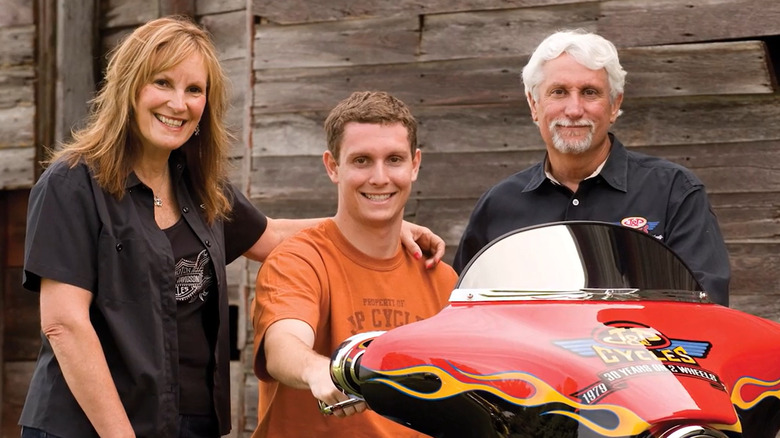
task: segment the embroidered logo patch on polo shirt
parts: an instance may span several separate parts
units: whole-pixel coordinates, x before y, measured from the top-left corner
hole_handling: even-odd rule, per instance
[[[659,221],[648,221],[646,218],[638,216],[632,216],[624,218],[620,221],[620,225],[630,228],[636,229],[644,232],[648,233],[654,229],[658,225]],[[653,236],[659,238],[661,236]]]

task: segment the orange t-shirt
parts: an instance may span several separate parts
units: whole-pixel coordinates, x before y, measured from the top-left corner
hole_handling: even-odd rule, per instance
[[[314,351],[329,357],[342,341],[355,334],[375,330],[388,330],[433,316],[446,306],[458,277],[449,265],[441,263],[432,270],[425,269],[424,260],[416,260],[400,247],[394,258],[383,260],[374,259],[362,253],[349,243],[332,220],[325,220],[321,224],[303,231],[280,244],[269,256],[258,273],[256,293],[252,311],[255,334],[255,372],[259,378],[258,426],[253,437],[289,438],[334,437],[398,438],[426,436],[387,419],[370,410],[344,418],[321,415],[311,391],[291,388],[275,381],[266,373],[264,352],[260,346],[266,329],[277,320],[292,318],[307,322],[315,331]]]

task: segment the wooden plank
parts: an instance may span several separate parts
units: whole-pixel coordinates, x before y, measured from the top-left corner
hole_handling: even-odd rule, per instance
[[[492,56],[529,56],[540,42],[551,33],[564,28],[578,28],[593,31],[597,29],[601,3],[597,2],[581,2],[576,4],[566,5],[554,5],[536,8],[489,10],[469,10],[455,13],[426,16],[422,39],[422,49],[421,60],[441,60],[476,57],[481,58]]]
[[[624,115],[619,118],[613,129],[625,145],[647,145],[700,144],[730,142],[749,142],[780,138],[780,125],[765,122],[780,117],[780,98],[772,95],[748,95],[744,96],[702,96],[686,98],[648,99],[628,99],[623,103]]]
[[[780,126],[765,121],[780,119],[780,98],[772,95],[752,96],[720,96],[685,98],[643,99],[629,99],[623,103],[624,112],[612,129],[623,143],[629,146],[706,144],[728,142],[753,142],[780,138]],[[519,103],[476,106],[414,107],[413,111],[421,124],[420,139],[425,151],[447,152],[527,150],[540,150],[544,147],[537,127],[532,124],[527,105]]]
[[[195,11],[198,16],[243,10],[247,9],[247,0],[195,0]]]
[[[320,156],[327,148],[325,133],[323,126],[326,114],[322,113],[288,113],[284,114],[255,114],[252,118],[253,141],[252,148],[252,156],[283,155],[313,155]]]
[[[543,7],[493,10],[470,10],[426,16],[422,39],[422,59],[448,59],[472,56],[530,55],[537,44],[556,30],[581,28],[601,34],[619,47],[646,46],[761,37],[780,34],[780,10],[774,0],[700,0],[683,4],[676,0],[614,0],[599,2],[583,2],[565,5],[547,5]],[[728,16],[728,25],[723,25],[723,18]]]
[[[200,22],[211,34],[221,60],[240,59],[246,59],[250,54],[249,47],[249,27],[246,10],[233,12],[203,16]]]
[[[244,137],[249,129],[246,129],[249,107],[248,96],[250,87],[250,83],[251,76],[249,64],[250,61],[246,58],[239,58],[222,61],[222,66],[229,81],[229,90],[230,104],[224,121],[230,133],[236,138],[232,144],[230,153],[231,157],[243,157],[249,153],[248,148],[248,139]]]
[[[0,10],[4,12],[0,16],[0,28],[12,26],[29,25],[34,24],[33,13],[33,3],[28,0],[0,0]]]
[[[54,149],[56,145],[54,138],[54,127],[56,123],[57,48],[57,12],[58,8],[56,0],[41,0],[36,9],[36,22],[37,30],[36,35],[35,96],[34,101],[35,111],[34,134],[34,157],[36,161],[48,156],[46,151]],[[43,170],[42,166],[36,162],[31,168],[35,181],[39,177]]]
[[[24,26],[4,27],[0,27],[0,45],[3,49],[0,52],[0,69],[4,70],[10,67],[17,66],[28,66],[34,64],[35,42],[35,25],[22,25]]]
[[[544,155],[543,151],[505,151],[501,152],[437,153],[423,153],[422,169],[414,190],[414,198],[476,198],[486,189],[502,179],[539,161]],[[780,165],[776,165],[780,156],[780,147],[756,151],[754,155],[756,161],[729,165],[725,160],[722,164],[708,162],[706,155],[722,151],[725,157],[738,155],[744,144],[728,144],[700,149],[705,155],[701,163],[696,156],[687,161],[689,167],[704,183],[709,193],[780,192]],[[299,197],[309,199],[329,196],[334,190],[323,169],[320,156],[265,156],[253,159],[252,188],[250,193],[259,198],[295,199]],[[452,184],[453,175],[458,175],[459,184]],[[662,155],[663,149],[647,150]]]
[[[772,290],[762,291],[755,293],[736,294],[730,296],[730,303],[729,307],[764,318],[780,323],[780,294],[774,292],[777,290],[776,288]]]
[[[330,217],[335,215],[337,207],[337,201],[336,197],[313,198],[304,199],[300,198],[296,199],[259,199],[252,193],[251,202],[262,212],[269,217],[276,218],[311,218]]]
[[[4,148],[0,149],[0,190],[6,190],[22,188],[31,188],[35,181],[34,169],[35,167],[35,150],[31,147],[21,147],[19,148]],[[2,111],[0,111],[0,126],[3,126],[2,119]],[[2,129],[0,129],[0,137],[2,137]]]
[[[517,58],[481,59],[383,65],[363,65],[351,67],[278,69],[255,70],[254,111],[276,112],[329,110],[332,106],[355,90],[387,90],[408,104],[429,105],[476,104],[524,100],[523,90],[519,86],[518,76],[524,61]]]
[[[583,0],[427,0],[423,2],[416,0],[399,0],[395,1],[373,0],[330,0],[326,2],[315,0],[289,0],[282,2],[271,0],[252,0],[252,13],[274,23],[286,24],[325,21],[334,21],[364,17],[413,16],[448,12],[525,7],[559,4],[581,3]]]
[[[264,157],[252,160],[252,169],[250,173],[250,192],[255,199],[271,199],[310,199],[315,198],[336,199],[336,187],[329,179],[320,158],[313,156],[283,156],[281,157]]]
[[[39,294],[23,289],[22,284],[22,267],[8,267],[6,271],[4,305],[4,334],[3,357],[6,362],[35,360],[41,345],[40,332]]]
[[[195,0],[160,0],[160,9],[159,16],[178,15],[194,16],[196,8]]]
[[[255,27],[254,42],[254,69],[262,69],[303,67],[346,66],[368,64],[386,64],[407,63],[416,61],[420,36],[420,20],[416,17],[391,17],[387,18],[356,19],[345,21],[316,23],[291,26],[260,24]]]
[[[621,49],[620,54],[624,68],[628,71],[627,80],[630,87],[626,92],[626,98],[652,96],[699,95],[714,94],[757,94],[774,92],[774,82],[771,69],[771,60],[768,55],[765,43],[758,41],[746,41],[742,42],[691,44]],[[740,73],[748,77],[740,79]]]
[[[32,147],[33,143],[33,134],[35,127],[35,107],[27,103],[9,108],[0,108],[0,151],[7,148]]]
[[[101,29],[106,29],[140,25],[148,21],[160,17],[160,0],[101,0],[101,6],[100,10],[102,14],[100,21]]]
[[[88,102],[94,95],[95,87],[95,46],[97,29],[95,5],[93,1],[71,3],[66,6],[63,2],[58,5],[57,22],[57,42],[54,140],[59,143],[70,140],[72,131],[82,126],[89,109]]]
[[[35,70],[33,65],[21,66],[5,68],[0,68],[0,110],[8,109],[12,109],[18,106],[27,106],[33,104],[35,97],[35,92],[34,88],[35,80]],[[0,146],[10,144],[9,140],[3,139],[0,135]]]
[[[20,428],[17,423],[19,419],[26,395],[27,391],[35,366],[35,362],[7,362],[3,364],[2,373],[3,385],[2,400],[2,428],[0,431],[3,437],[16,437],[20,436]]]
[[[6,217],[5,222],[5,234],[8,240],[4,246],[6,249],[4,264],[7,267],[22,268],[24,261],[24,248],[26,229],[26,218],[28,201],[30,190],[10,190],[5,192],[6,206],[4,212]]]
[[[614,0],[601,2],[601,15],[598,23],[598,32],[620,46],[651,45],[745,38],[776,35],[780,34],[780,9],[776,0],[699,0],[682,3],[677,0]]]
[[[745,143],[780,139],[780,124],[765,122],[780,119],[780,97],[772,95],[720,96],[690,98],[630,99],[623,104],[624,112],[612,129],[623,143],[630,146],[692,145],[717,144],[726,142]],[[424,154],[431,152],[462,152],[541,151],[544,147],[537,127],[532,123],[527,105],[523,102],[512,102],[507,104],[432,107],[409,104],[420,125],[418,136]],[[322,125],[327,112],[311,112],[271,114],[253,107],[253,155],[319,155],[326,149]]]
[[[751,241],[727,242],[731,262],[732,278],[730,288],[732,295],[749,294],[776,294],[780,287],[780,240],[773,239],[768,241]],[[765,303],[772,302],[768,299]]]
[[[494,103],[508,101],[525,102],[524,91],[518,79],[526,61],[525,57],[486,58],[387,65],[364,65],[349,67],[266,69],[255,71],[254,111],[279,112],[325,110],[355,89],[383,89],[391,92],[408,104],[441,105]],[[773,93],[773,87],[764,46],[762,42],[737,42],[731,43],[626,49],[622,54],[624,68],[630,72],[639,72],[633,76],[629,73],[629,86],[626,92],[627,98],[708,95],[712,94]]]

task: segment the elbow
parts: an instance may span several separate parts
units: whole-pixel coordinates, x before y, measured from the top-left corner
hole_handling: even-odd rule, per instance
[[[76,337],[77,328],[73,324],[69,324],[61,321],[56,321],[46,322],[42,321],[41,330],[43,334],[56,352],[57,348],[58,347],[68,342],[68,340]]]

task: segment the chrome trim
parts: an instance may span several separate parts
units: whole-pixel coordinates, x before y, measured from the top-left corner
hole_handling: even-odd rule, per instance
[[[385,333],[385,331],[372,331],[353,335],[342,342],[333,354],[331,359],[330,368],[331,377],[335,385],[340,389],[346,393],[358,396],[362,395],[359,385],[360,381],[359,379],[357,366],[359,359],[365,352],[367,345],[375,338]]]
[[[668,290],[642,290],[634,288],[584,288],[577,290],[563,291],[540,291],[516,290],[459,288],[452,291],[448,302],[454,303],[477,302],[512,301],[568,300],[591,301],[621,301],[666,300],[682,302],[703,303],[708,302],[706,292],[699,292]]]
[[[729,438],[724,433],[703,425],[682,425],[680,426],[676,426],[658,435],[658,438]]]

